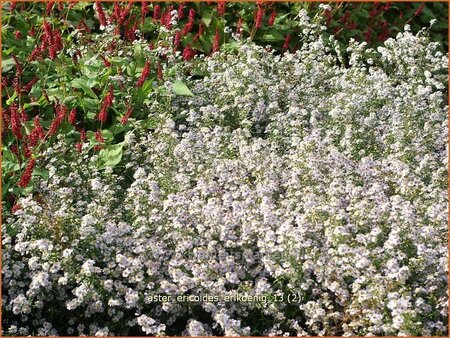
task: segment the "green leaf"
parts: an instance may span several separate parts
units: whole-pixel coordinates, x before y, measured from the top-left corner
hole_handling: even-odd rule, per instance
[[[6,102],[6,103],[8,106],[12,104],[16,98],[17,97],[17,93],[15,90],[13,94]]]
[[[175,94],[185,96],[195,96],[190,90],[187,86],[186,84],[179,80],[178,80],[174,82],[172,88]]]
[[[2,73],[5,72],[7,72],[15,66],[15,63],[13,58],[8,58],[10,59],[2,60],[1,63],[2,69]]]
[[[5,175],[11,172],[17,171],[20,170],[20,165],[17,158],[15,154],[11,153],[13,152],[6,148],[4,148],[2,152],[2,174]]]
[[[137,88],[134,94],[134,100],[132,101],[135,101],[136,105],[141,105],[144,100],[150,93],[152,91],[153,83],[154,79],[152,78],[148,80],[144,82],[144,83],[141,88]]]
[[[202,15],[202,20],[205,24],[208,28],[212,20],[212,13],[211,9],[207,8],[203,10]]]
[[[262,41],[273,42],[280,41],[284,41],[284,38],[282,34],[281,34],[276,30],[272,29],[262,36],[261,39]]]
[[[70,85],[75,88],[82,89],[84,93],[88,95],[93,98],[98,99],[97,95],[95,94],[93,90],[86,85],[89,79],[85,78],[76,78],[71,81]]]
[[[99,169],[104,169],[107,167],[113,167],[120,163],[122,157],[123,151],[124,142],[122,142],[114,145],[110,145],[100,151],[99,156],[99,166],[98,164]]]

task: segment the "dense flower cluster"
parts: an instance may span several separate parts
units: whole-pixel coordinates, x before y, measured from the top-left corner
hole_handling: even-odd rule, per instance
[[[331,38],[324,38],[301,12],[304,45],[293,54],[280,55],[248,43],[241,43],[238,53],[216,53],[202,61],[204,79],[185,78],[195,97],[167,94],[167,100],[156,100],[148,111],[154,122],[150,129],[143,123],[125,136],[123,158],[118,166],[101,171],[85,149],[80,153],[61,142],[46,151],[49,179],[36,179],[37,195],[19,199],[20,208],[3,224],[3,333],[18,335],[123,335],[134,334],[161,335],[447,335],[447,114],[446,99],[447,59],[422,31],[416,36],[406,30],[374,51],[354,42],[343,52]],[[231,302],[221,301],[189,302],[155,301],[155,295],[186,296],[191,295],[228,296],[234,295],[267,296],[267,302]],[[163,85],[173,88],[169,79]]]

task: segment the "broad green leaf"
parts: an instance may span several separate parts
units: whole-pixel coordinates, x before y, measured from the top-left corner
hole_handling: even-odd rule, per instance
[[[264,41],[270,42],[283,41],[284,39],[283,35],[281,34],[276,30],[273,29],[269,31],[261,37],[261,40]]]
[[[8,58],[10,59],[2,60],[1,62],[2,72],[7,72],[15,66],[15,63],[13,58]]]
[[[194,96],[194,95],[187,86],[186,84],[179,80],[175,81],[172,87],[173,90],[175,94],[179,95],[188,96]]]
[[[2,174],[4,175],[15,171],[20,170],[20,165],[17,158],[15,154],[12,153],[9,149],[5,148],[4,148],[2,152]]]
[[[212,20],[212,13],[211,9],[207,8],[203,10],[202,15],[202,20],[205,24],[208,28]]]
[[[84,92],[86,94],[93,98],[97,99],[98,98],[97,96],[90,87],[86,84],[88,80],[87,78],[76,78],[71,81],[70,85],[75,88],[82,89]]]
[[[113,167],[119,163],[120,163],[122,157],[123,151],[124,142],[122,142],[114,145],[110,145],[100,151],[99,156],[99,169],[104,169],[107,167]]]

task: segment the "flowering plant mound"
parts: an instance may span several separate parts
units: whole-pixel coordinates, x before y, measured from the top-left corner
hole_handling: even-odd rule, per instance
[[[167,88],[148,108],[149,121],[137,121],[116,148],[117,160],[103,164],[100,155],[90,155],[86,146],[79,152],[62,140],[46,150],[40,164],[49,171],[49,178],[36,178],[34,195],[19,199],[20,210],[8,215],[3,226],[3,326],[5,333],[25,335],[290,335],[447,335],[447,108],[446,103],[447,59],[423,31],[414,36],[407,30],[375,50],[354,42],[343,52],[332,38],[325,38],[301,11],[302,47],[293,54],[280,55],[249,43],[238,43],[236,52],[219,52],[196,63],[200,78],[181,71],[176,75],[177,91],[169,79],[164,84]],[[219,297],[201,302],[160,300],[156,296],[197,296]],[[251,295],[259,301],[224,301],[226,295]],[[341,55],[349,53],[348,65]]]

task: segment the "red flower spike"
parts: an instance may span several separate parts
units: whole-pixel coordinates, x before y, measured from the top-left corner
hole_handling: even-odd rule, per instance
[[[177,31],[174,37],[174,49],[175,51],[178,50],[179,46],[181,42],[181,33],[178,31]]]
[[[63,105],[59,105],[55,108],[56,114],[56,115],[50,126],[48,133],[48,136],[52,136],[54,135],[64,119],[65,116],[67,112],[67,107]]]
[[[191,31],[192,31],[194,23],[195,14],[195,10],[191,8],[189,11],[188,17],[188,21],[184,27],[182,31],[182,36],[184,36]]]
[[[110,16],[110,22],[118,22],[121,14],[121,10],[120,6],[118,2],[114,2],[113,8],[113,12]]]
[[[100,24],[103,26],[107,26],[107,22],[106,18],[101,2],[97,1],[96,1],[94,5],[94,9],[96,10]]]
[[[141,20],[143,24],[144,22],[146,17],[149,11],[149,7],[147,2],[142,2],[141,11],[141,18],[142,16]]]
[[[224,1],[219,1],[217,4],[217,11],[219,15],[220,16],[224,16],[226,8],[226,2]]]
[[[20,31],[18,30],[16,30],[14,34],[16,39],[21,39],[22,35]]]
[[[24,142],[22,142],[23,153],[26,159],[30,158],[32,154],[32,151],[31,151],[29,142],[28,137],[25,137],[24,140]]]
[[[371,35],[372,33],[369,27],[368,29],[364,34],[364,38],[367,43],[371,38]]]
[[[81,127],[78,131],[80,132],[80,140],[84,142],[87,142],[87,138],[86,131],[82,128]]]
[[[16,76],[18,76],[18,77],[22,74],[23,70],[21,65],[17,58],[13,53],[12,56],[16,65]]]
[[[81,19],[77,25],[76,28],[80,31],[86,32],[90,32],[91,31],[90,29],[85,22]]]
[[[68,119],[69,123],[73,125],[77,124],[76,123],[76,119],[77,113],[76,108],[73,108],[70,112]]]
[[[14,90],[17,94],[18,96],[21,92],[21,88],[19,83],[19,79],[17,76],[13,78],[12,82],[12,86]]]
[[[22,140],[23,136],[21,132],[21,127],[20,114],[19,114],[17,105],[14,102],[10,108],[11,122],[11,128],[13,133],[18,140]]]
[[[132,113],[132,107],[129,105],[127,110],[125,114],[124,115],[121,120],[121,124],[126,124],[128,120]]]
[[[237,34],[241,34],[243,24],[243,20],[241,16],[239,16],[237,24]]]
[[[19,157],[19,152],[18,148],[16,144],[13,144],[11,147],[11,151],[18,157]]]
[[[187,45],[184,49],[182,53],[183,59],[187,61],[191,60],[195,55],[196,54],[195,50],[192,49],[190,45]]]
[[[39,78],[37,77],[34,78],[25,85],[22,89],[22,91],[26,94],[28,94],[30,91],[33,85],[38,82]]]
[[[119,25],[120,25],[124,24],[128,17],[130,13],[133,2],[130,2],[123,10],[120,15],[119,20]]]
[[[330,10],[325,10],[324,14],[326,18],[326,26],[329,26],[330,24],[332,19],[332,15]]]
[[[39,116],[35,116],[34,121],[34,128],[33,130],[36,134],[39,139],[44,139],[45,135],[45,134],[44,130],[40,124],[39,120]]]
[[[269,26],[273,26],[277,15],[277,13],[275,9],[273,9],[269,18],[268,24]]]
[[[417,9],[414,13],[414,16],[418,16],[418,15],[422,14],[423,11],[425,7],[425,5],[423,2]]]
[[[75,146],[76,150],[80,153],[82,152],[82,144],[81,142],[77,142]]]
[[[255,27],[256,29],[260,29],[261,27],[264,14],[264,9],[261,4],[258,4],[258,9],[256,13],[255,20]]]
[[[52,34],[53,36],[53,44],[54,48],[58,51],[62,50],[63,48],[62,38],[59,30],[53,30]]]
[[[22,107],[20,111],[20,119],[22,123],[24,123],[28,121],[28,117],[24,108]]]
[[[8,129],[10,124],[10,120],[9,109],[3,109],[2,112],[2,121],[3,123],[1,127],[2,127],[1,133],[2,131],[2,133],[7,129]]]
[[[286,50],[289,48],[289,44],[291,40],[291,36],[289,33],[285,38],[284,45],[281,47]]]
[[[136,37],[135,34],[135,32],[138,26],[138,22],[135,22],[131,28],[127,30],[126,35],[127,39],[130,41],[134,41]]]
[[[184,3],[180,3],[180,4],[178,8],[177,15],[178,13],[178,20],[182,20],[184,17],[184,10],[185,6]]]
[[[169,6],[166,11],[162,14],[161,19],[161,24],[167,28],[167,29],[171,29],[172,25],[172,15],[171,13],[173,9],[173,6]]]
[[[25,188],[29,183],[31,179],[32,173],[34,169],[36,162],[36,160],[34,159],[30,159],[27,164],[25,170],[20,179],[18,183],[18,186],[22,188]]]
[[[213,42],[212,51],[213,53],[219,50],[220,38],[220,34],[218,28],[216,28],[216,32],[215,33]]]
[[[105,66],[105,67],[109,67],[107,68],[111,67],[111,63],[102,55],[100,55],[101,59],[102,59]]]
[[[150,72],[150,61],[146,61],[145,65],[139,78],[137,82],[136,83],[136,87],[141,87],[147,78]]]
[[[105,141],[102,135],[101,130],[97,130],[95,134],[95,138],[97,142],[102,143]],[[103,148],[103,145],[96,145],[94,148],[95,151],[98,151]]]
[[[42,51],[51,45],[52,45],[53,41],[52,36],[52,30],[48,22],[44,19],[43,25],[44,33],[41,38],[42,42],[41,49]]]
[[[55,3],[54,1],[51,1],[47,3],[46,10],[46,15],[50,15]]]
[[[153,11],[153,19],[155,20],[159,20],[161,15],[161,6],[159,5],[155,5]]]
[[[108,108],[112,105],[113,97],[114,99],[113,92],[113,86],[111,85],[108,92],[105,97],[102,104],[101,109],[96,119],[102,123],[105,123],[107,119],[107,112]]]
[[[14,215],[17,211],[18,211],[22,209],[22,206],[19,204],[15,204],[12,208],[11,210]]]

